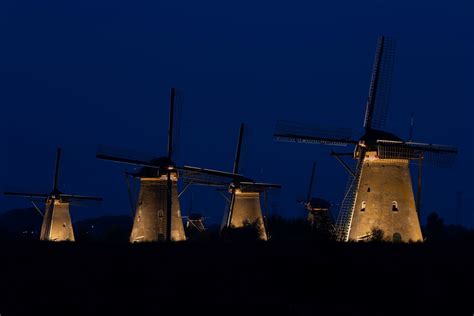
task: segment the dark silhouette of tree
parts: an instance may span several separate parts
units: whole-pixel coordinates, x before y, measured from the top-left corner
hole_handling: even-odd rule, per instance
[[[444,229],[444,223],[443,219],[439,217],[439,215],[435,212],[430,213],[427,218],[426,231],[426,237],[427,241],[438,241],[442,239],[443,239]]]
[[[277,215],[273,215],[267,219],[267,229],[269,233],[271,241],[291,240],[296,241],[307,240],[311,239],[311,235],[312,231],[311,227],[307,221],[303,219],[286,219],[282,217]]]
[[[374,242],[381,242],[385,241],[385,234],[383,230],[378,227],[372,227],[369,241]]]
[[[3,238],[7,238],[17,240],[34,240],[39,239],[39,233],[41,228],[42,218],[40,214],[33,208],[27,208],[23,209],[15,209],[7,211],[0,215],[0,231],[3,231]]]
[[[221,234],[221,239],[225,241],[256,241],[260,239],[260,233],[262,229],[257,221],[253,222],[245,222],[242,227],[227,227],[222,229]]]
[[[267,228],[271,241],[310,241],[325,242],[334,240],[332,223],[320,222],[311,224],[308,220],[302,218],[288,219],[275,215],[268,218],[267,223]]]

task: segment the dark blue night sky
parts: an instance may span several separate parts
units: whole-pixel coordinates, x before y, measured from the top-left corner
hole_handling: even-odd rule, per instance
[[[474,174],[473,164],[474,10],[474,1],[348,1],[167,1],[0,1],[0,92],[2,148],[0,182],[4,189],[50,191],[56,146],[64,147],[64,160],[60,183],[63,190],[71,193],[101,195],[106,201],[99,207],[72,209],[73,219],[105,215],[130,213],[123,172],[127,166],[97,160],[94,153],[99,144],[165,155],[169,89],[174,86],[184,91],[180,133],[178,163],[231,171],[239,125],[243,120],[248,126],[243,152],[243,172],[261,181],[281,183],[284,188],[271,196],[271,211],[286,216],[300,216],[304,213],[295,200],[305,195],[312,161],[318,164],[315,193],[337,204],[342,198],[346,180],[345,171],[328,154],[332,147],[274,142],[272,137],[276,120],[286,119],[361,130],[377,37],[382,34],[396,37],[398,44],[387,129],[404,138],[408,138],[410,113],[415,112],[415,141],[456,145],[460,151],[456,164],[448,169],[427,166],[424,170],[423,213],[437,211],[449,223],[455,222],[456,191],[464,191],[463,224],[473,226]],[[220,222],[224,207],[223,200],[213,189],[194,189],[194,209],[205,213],[211,222]],[[29,206],[29,201],[1,196],[0,211]],[[190,195],[185,193],[182,208],[185,215]]]

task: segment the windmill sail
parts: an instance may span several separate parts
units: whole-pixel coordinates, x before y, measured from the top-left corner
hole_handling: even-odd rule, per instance
[[[308,191],[307,194],[306,203],[309,203],[311,199],[313,183],[314,181],[315,170],[316,166],[316,162],[313,162],[312,168],[311,175],[309,183]]]
[[[366,108],[366,113],[364,123],[364,127],[367,129],[378,129],[384,127],[386,122],[391,86],[394,64],[396,43],[394,39],[382,36],[378,40],[378,42],[369,91]]]
[[[56,192],[58,189],[58,181],[60,164],[61,152],[61,148],[57,148],[57,152],[56,161],[54,178],[53,185],[53,192]]]
[[[96,154],[96,158],[103,160],[113,161],[121,163],[147,167],[158,167],[157,162],[153,160],[153,155],[148,153],[138,152],[127,149],[109,146],[100,145],[97,149]]]
[[[357,163],[355,174],[354,176],[349,178],[344,197],[342,201],[336,224],[336,236],[337,240],[342,241],[348,241],[349,233],[352,221],[354,210],[355,203],[357,196],[357,192],[359,187],[362,170],[364,162],[365,150],[361,148],[360,157]]]
[[[3,193],[5,194],[4,195],[14,196],[32,198],[41,199],[45,199],[50,195],[46,194],[38,193],[15,192],[7,191]]]
[[[261,192],[268,191],[266,190],[273,189],[280,189],[282,185],[276,184],[267,183],[247,182],[241,182],[240,181],[239,186],[242,191]]]
[[[331,145],[345,146],[349,144],[357,144],[357,141],[352,139],[352,130],[348,128],[328,129],[324,129],[307,124],[281,120],[277,122],[274,138],[279,141],[283,141],[301,143],[309,143]]]
[[[415,160],[422,159],[424,161],[442,166],[448,166],[452,165],[458,152],[457,148],[450,146],[420,143],[384,140],[377,140],[378,156],[382,159],[402,159]]]

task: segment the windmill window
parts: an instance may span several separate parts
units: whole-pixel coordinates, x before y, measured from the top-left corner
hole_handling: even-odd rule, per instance
[[[164,213],[163,210],[159,210],[158,212],[158,216],[161,218],[164,217]]]
[[[367,190],[367,192],[371,192],[370,186]]]
[[[364,201],[362,201],[361,206],[361,210],[359,211],[364,212],[366,208],[366,202]]]
[[[393,201],[392,204],[392,210],[393,212],[397,212],[399,211],[398,206],[398,205],[397,201]]]

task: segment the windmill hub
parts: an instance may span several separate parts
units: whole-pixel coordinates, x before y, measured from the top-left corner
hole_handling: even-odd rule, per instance
[[[235,192],[233,193],[238,194],[248,193],[248,190],[245,190],[244,187],[240,186],[240,184],[234,184],[234,183],[229,186],[229,193]]]

